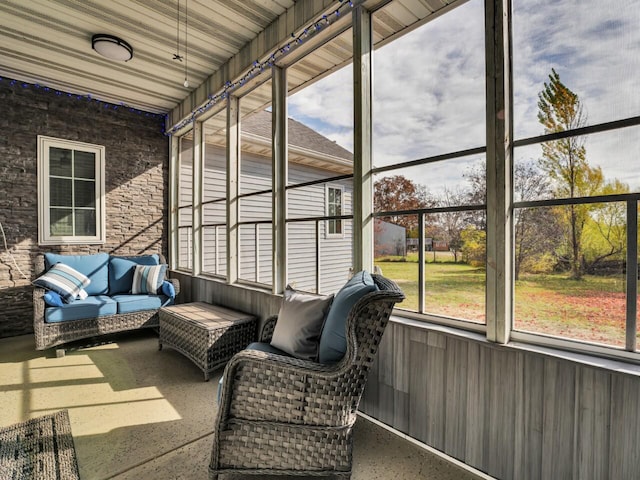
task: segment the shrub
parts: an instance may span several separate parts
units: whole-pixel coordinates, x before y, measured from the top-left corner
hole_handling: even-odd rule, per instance
[[[482,230],[477,230],[474,226],[470,226],[461,231],[462,247],[463,261],[474,267],[484,267],[486,262],[486,233]]]
[[[536,274],[546,274],[551,273],[556,269],[557,263],[556,257],[550,253],[547,252],[536,255],[528,256],[523,259],[520,267],[522,272]]]

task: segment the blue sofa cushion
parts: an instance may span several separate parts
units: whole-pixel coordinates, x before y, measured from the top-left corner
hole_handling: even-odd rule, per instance
[[[364,295],[379,290],[370,274],[366,271],[362,271],[355,274],[341,289],[335,296],[334,300],[326,319],[320,339],[319,345],[318,360],[321,363],[334,363],[342,359],[346,352],[347,345],[346,338],[346,323],[347,317],[352,308]]]
[[[174,300],[164,295],[142,294],[137,295],[129,294],[119,294],[111,297],[117,304],[117,312],[119,314],[158,309],[161,307],[171,305],[172,305]]]
[[[77,300],[73,303],[64,305],[60,307],[49,307],[45,309],[45,322],[49,323],[53,323],[76,320],[94,317],[117,314],[117,307],[116,302],[106,295],[98,295],[96,296],[90,296],[83,300]]]
[[[89,255],[63,255],[51,253],[44,253],[46,267],[48,268],[57,263],[62,263],[67,265],[86,276],[90,279],[90,283],[85,289],[89,295],[98,295],[107,294],[109,288],[108,277],[109,255],[106,253],[101,253]]]
[[[82,289],[86,287],[90,284],[90,279],[82,273],[71,267],[63,263],[56,263],[43,274],[32,282],[34,285],[40,287],[56,292],[64,303],[73,303]]]
[[[152,255],[147,255],[131,257],[123,257],[111,256],[109,263],[109,294],[112,295],[122,293],[127,293],[131,292],[133,280],[134,270],[137,265],[159,265],[159,257],[156,253]]]
[[[155,265],[151,266],[139,265],[135,267],[131,292],[133,294],[156,294],[160,289],[165,277],[165,273],[168,267],[165,263],[161,265]]]

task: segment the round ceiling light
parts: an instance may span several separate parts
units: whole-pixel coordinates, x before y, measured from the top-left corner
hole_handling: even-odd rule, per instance
[[[92,36],[92,48],[101,55],[109,59],[119,61],[129,61],[133,56],[133,48],[125,41],[115,36],[106,34],[96,34]]]

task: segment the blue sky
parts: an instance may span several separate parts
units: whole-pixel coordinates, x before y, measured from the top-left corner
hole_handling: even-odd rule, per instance
[[[384,165],[485,145],[484,13],[482,0],[470,0],[448,13],[377,50],[374,56],[374,164]],[[640,115],[640,3],[636,0],[617,0],[613,9],[611,3],[594,0],[513,0],[513,24],[514,138],[525,138],[543,133],[537,118],[537,97],[553,67],[559,73],[562,81],[578,95],[583,104],[588,125]],[[352,75],[350,65],[290,97],[289,114],[352,151],[353,102],[351,84]],[[589,136],[586,141],[587,157],[592,166],[601,166],[607,179],[617,178],[640,190],[640,126]],[[468,164],[482,159],[477,158],[426,166],[403,173],[428,186],[433,192],[464,186],[462,174]],[[516,150],[516,161],[539,156],[540,147]]]

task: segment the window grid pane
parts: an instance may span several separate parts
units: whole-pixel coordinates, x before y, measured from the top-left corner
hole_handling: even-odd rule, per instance
[[[74,213],[74,223],[75,231],[76,235],[83,236],[92,236],[96,234],[96,230],[95,229],[96,225],[95,218],[96,220],[95,210],[91,209],[76,209]]]
[[[95,154],[91,152],[78,151],[74,151],[74,178],[81,178],[90,180],[96,178],[95,173]]]
[[[56,237],[93,237],[97,235],[98,218],[96,200],[98,200],[98,184],[96,176],[96,162],[97,156],[95,152],[50,146],[48,150],[49,172],[49,236]]]
[[[514,326],[516,330],[538,333],[619,347],[625,347],[626,301],[625,287],[626,223],[626,208],[623,202],[610,202],[599,204],[573,205],[515,209],[514,257],[515,265],[514,307],[515,313]],[[576,250],[573,238],[580,236],[580,251]]]
[[[634,2],[623,2],[613,10],[607,3],[592,1],[580,3],[580,8],[566,2],[514,0],[512,4],[514,138],[529,145],[514,148],[514,316],[514,329],[583,342],[633,350],[636,336],[637,282],[635,241],[637,237],[635,208],[640,187],[640,165],[637,160],[640,147],[638,120],[634,118],[640,114],[640,104],[635,87],[640,70],[640,55],[628,55],[638,40],[637,29],[628,28],[639,13]]]
[[[50,205],[57,207],[73,207],[72,181],[71,179],[50,177]]]
[[[178,190],[178,247],[177,251],[178,255],[178,268],[186,270],[191,270],[193,266],[192,260],[192,241],[193,233],[192,229],[193,219],[193,196],[193,132],[190,131],[184,136],[180,138],[179,155]]]
[[[202,216],[202,244],[201,248],[202,262],[202,273],[219,276],[226,277],[226,230],[227,163],[227,109],[223,108],[202,124],[204,139],[203,151],[204,155],[203,165]],[[225,103],[220,107],[226,107]]]
[[[238,275],[241,280],[268,285],[273,284],[272,203],[272,114],[271,108],[272,82],[270,78],[240,99],[241,129],[240,143],[241,147],[240,158],[239,186],[241,197],[239,201],[239,221],[243,223],[239,229]]]
[[[50,235],[55,237],[60,236],[69,236],[73,235],[73,209],[51,208],[50,211]]]
[[[49,150],[49,171],[51,176],[56,176],[71,177],[72,173],[72,151],[67,149],[52,147]]]

